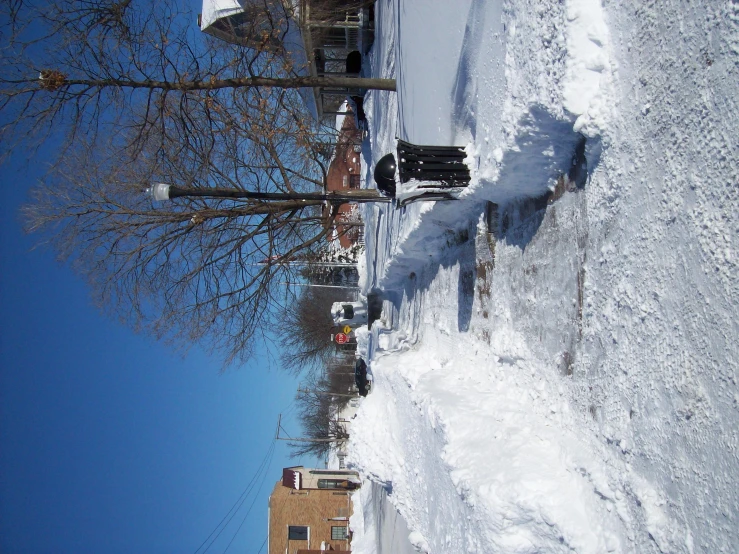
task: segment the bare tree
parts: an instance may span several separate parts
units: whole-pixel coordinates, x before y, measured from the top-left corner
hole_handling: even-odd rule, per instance
[[[330,341],[330,335],[336,331],[330,311],[333,303],[347,299],[347,295],[355,295],[357,292],[347,289],[341,289],[317,287],[304,287],[290,310],[286,310],[284,314],[285,328],[290,330],[282,338],[283,347],[281,357],[283,367],[296,373],[304,372],[309,373],[326,366],[331,358],[336,354],[336,345]]]
[[[276,283],[295,281],[299,268],[291,260],[314,255],[332,228],[339,199],[329,202],[298,191],[273,193],[278,199],[214,199],[198,196],[178,198],[161,206],[142,193],[142,185],[185,175],[196,191],[215,192],[207,184],[213,173],[205,170],[200,157],[194,157],[188,166],[189,157],[177,148],[177,157],[164,156],[159,149],[148,162],[120,164],[116,149],[104,159],[99,152],[91,159],[89,146],[68,151],[67,156],[43,184],[32,190],[33,201],[23,209],[28,231],[46,231],[45,237],[64,259],[72,259],[75,269],[85,275],[99,304],[136,328],[147,328],[159,337],[173,339],[185,347],[198,340],[221,350],[227,361],[244,361],[253,354],[254,338],[268,338],[263,330],[274,327],[287,328],[283,314],[288,314],[285,286]],[[324,334],[322,343],[330,345],[328,334]],[[248,195],[262,196],[261,192],[244,192]],[[234,187],[226,192],[242,192]],[[324,215],[326,203],[330,211]]]
[[[289,261],[312,254],[332,229],[339,203],[379,200],[376,190],[333,196],[324,190],[328,161],[320,124],[307,117],[295,87],[306,85],[285,68],[284,61],[273,49],[247,47],[211,41],[185,24],[189,14],[173,2],[138,2],[134,0],[62,0],[52,3],[6,1],[0,77],[0,136],[6,144],[39,144],[51,136],[59,147],[48,177],[33,192],[33,202],[24,210],[28,230],[45,232],[46,240],[88,278],[99,304],[128,323],[185,346],[200,340],[222,350],[227,361],[246,360],[254,353],[254,343],[285,305],[284,290],[273,285],[296,271]],[[155,182],[171,183],[193,193],[158,207],[140,191]],[[234,198],[207,198],[210,193],[228,191]]]
[[[300,76],[281,50],[272,47],[268,36],[261,44],[238,45],[212,39],[193,29],[194,15],[174,0],[159,2],[135,2],[131,0],[59,0],[55,2],[6,0],[1,30],[3,39],[0,78],[0,112],[3,116],[3,138],[16,137],[21,133],[44,134],[64,124],[72,135],[96,133],[104,123],[122,125],[137,130],[131,136],[141,141],[154,128],[166,126],[166,120],[176,117],[188,119],[195,105],[204,105],[212,117],[231,110],[235,99],[244,96],[243,89],[295,89],[320,86],[356,87],[395,90],[395,80]],[[229,120],[211,122],[214,132]],[[252,101],[269,101],[257,94],[251,96]],[[281,28],[276,21],[274,33]]]
[[[347,291],[358,288],[359,274],[356,265],[356,259],[361,248],[352,248],[346,257],[341,253],[328,252],[325,246],[319,253],[319,257],[314,263],[310,263],[300,269],[300,276],[312,285],[345,286]],[[342,298],[346,297],[345,293]]]
[[[347,357],[347,359],[335,358],[329,361],[326,368],[325,377],[326,387],[329,391],[343,394],[355,390],[354,365],[355,359],[352,355],[351,358]],[[342,408],[349,402],[349,397],[345,396],[336,396],[334,402],[337,408]]]
[[[348,390],[343,392],[329,391],[330,385],[328,381],[314,376],[307,379],[307,387],[298,398],[299,415],[303,436],[301,440],[296,439],[288,443],[293,457],[297,457],[308,454],[322,457],[329,453],[337,444],[349,438],[349,433],[346,424],[339,419],[338,414],[340,407],[348,401]]]

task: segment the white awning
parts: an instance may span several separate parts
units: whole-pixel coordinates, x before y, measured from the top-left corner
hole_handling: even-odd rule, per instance
[[[211,25],[218,19],[232,15],[244,11],[242,4],[237,0],[203,0],[200,27],[203,30]]]

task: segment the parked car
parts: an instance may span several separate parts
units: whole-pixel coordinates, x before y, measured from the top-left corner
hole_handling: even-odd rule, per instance
[[[368,314],[366,305],[362,302],[355,301],[353,302],[337,302],[333,303],[331,311],[332,318],[336,326],[343,327],[347,325],[353,329],[357,328],[368,323]]]
[[[372,386],[371,376],[368,375],[366,362],[360,357],[357,360],[355,364],[355,383],[360,396],[366,397]]]

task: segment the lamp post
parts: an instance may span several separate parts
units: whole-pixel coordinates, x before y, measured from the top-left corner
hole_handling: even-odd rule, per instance
[[[208,188],[204,189],[184,188],[162,183],[157,183],[145,190],[155,201],[160,201],[182,197],[230,198],[237,199],[249,199],[265,201],[295,201],[318,202],[328,202],[332,204],[341,204],[349,202],[363,203],[374,202],[391,202],[392,199],[380,195],[376,190],[368,189],[316,192],[284,193],[274,193],[247,191],[235,189],[226,189]]]
[[[289,210],[303,209],[305,207],[321,205],[327,203],[334,207],[348,202],[363,203],[381,202],[386,203],[393,200],[379,194],[378,190],[368,189],[298,193],[274,193],[247,191],[235,189],[202,188],[185,188],[163,183],[155,183],[143,191],[155,201],[164,201],[182,197],[223,198],[255,200],[269,206],[271,201],[278,209]],[[300,262],[309,265],[319,265],[353,267],[357,264],[341,264],[330,262]],[[292,260],[281,260],[279,256],[275,261],[281,264],[290,263]],[[270,258],[265,265],[275,265]],[[260,266],[266,262],[259,262]],[[285,204],[289,204],[286,209]]]

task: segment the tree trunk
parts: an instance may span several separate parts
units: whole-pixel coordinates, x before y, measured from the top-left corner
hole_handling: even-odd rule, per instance
[[[219,79],[188,81],[167,81],[149,80],[137,81],[125,79],[58,79],[51,83],[45,83],[45,79],[41,79],[42,88],[53,90],[69,87],[120,88],[183,91],[208,90],[249,87],[268,87],[288,89],[323,87],[341,87],[377,90],[396,91],[396,79],[341,77],[299,77],[281,78],[259,77],[243,77],[241,78]]]

